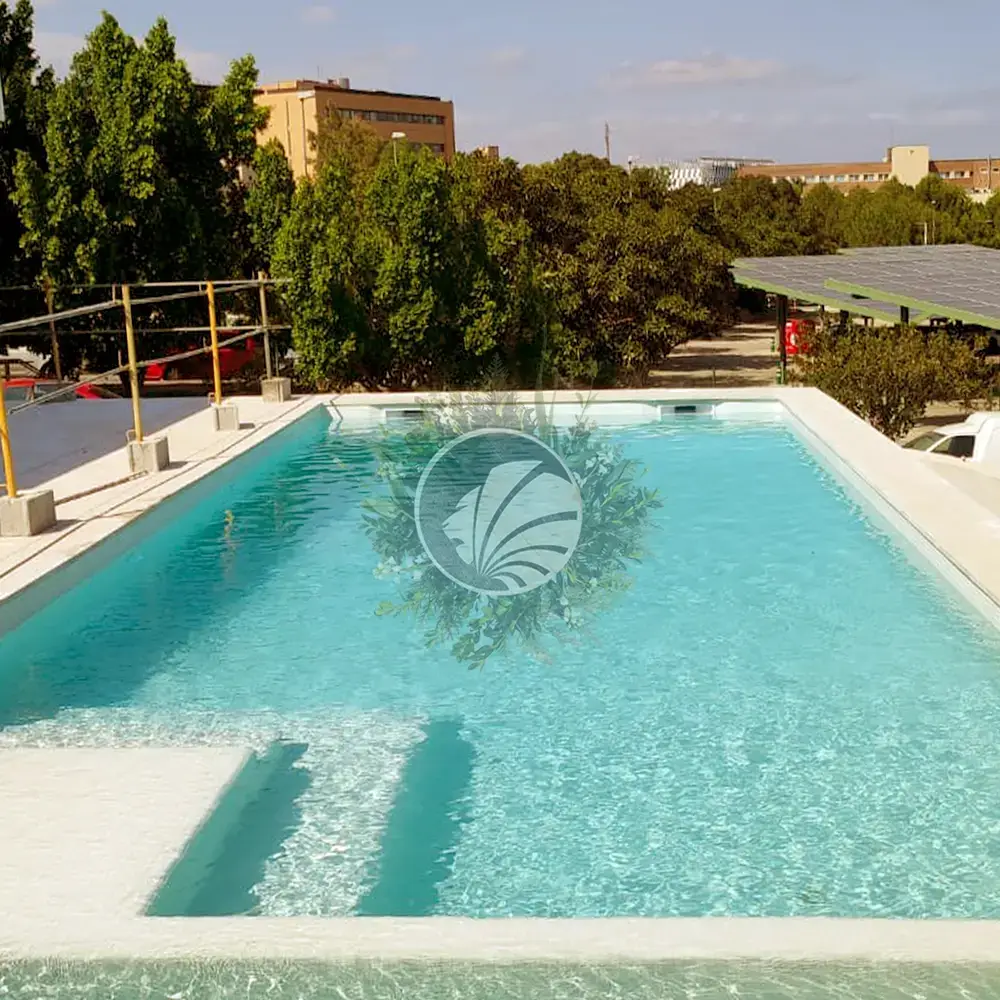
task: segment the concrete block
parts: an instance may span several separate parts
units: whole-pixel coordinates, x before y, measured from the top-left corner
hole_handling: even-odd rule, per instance
[[[237,406],[233,403],[229,402],[225,402],[219,405],[212,404],[213,419],[214,425],[216,431],[232,432],[240,430],[240,424],[238,410]]]
[[[291,378],[281,377],[264,378],[261,383],[263,401],[271,403],[282,403],[290,400],[292,396]]]
[[[6,497],[0,498],[0,536],[13,537],[27,537],[36,535],[53,527],[56,523],[56,512],[53,491],[38,491],[21,494],[14,498]]]
[[[127,444],[130,472],[134,474],[147,473],[157,473],[167,468],[170,462],[168,441],[165,436],[144,439],[141,443],[130,439]]]

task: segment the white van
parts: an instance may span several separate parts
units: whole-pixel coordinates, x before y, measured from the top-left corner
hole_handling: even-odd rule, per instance
[[[964,422],[947,425],[919,435],[902,446],[905,448],[920,451],[929,454],[947,456],[993,467],[1000,469],[1000,413],[980,412],[969,415]]]

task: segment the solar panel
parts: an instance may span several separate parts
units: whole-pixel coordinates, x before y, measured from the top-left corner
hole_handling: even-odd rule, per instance
[[[775,257],[767,258],[743,258],[733,262],[734,276],[738,283],[839,310],[843,310],[889,322],[899,322],[899,306],[891,302],[868,298],[857,298],[846,292],[831,289],[825,282],[833,274],[840,274],[844,259],[838,256],[820,256]],[[916,322],[917,316],[911,313],[911,319]]]
[[[851,311],[871,315],[875,312],[897,314],[900,306],[910,307],[913,321],[917,314],[941,316],[1000,329],[1000,251],[961,244],[952,245],[857,248],[833,255],[800,257],[744,258],[733,263],[742,283],[752,285],[755,280],[787,289],[792,296],[808,301],[810,295],[838,296],[846,300]]]

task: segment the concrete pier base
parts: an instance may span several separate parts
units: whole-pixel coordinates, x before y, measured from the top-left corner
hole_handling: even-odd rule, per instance
[[[41,533],[53,527],[56,523],[54,492],[46,490],[21,494],[14,498],[8,497],[0,498],[0,536],[11,537],[30,537]]]
[[[129,440],[127,446],[130,472],[134,474],[147,473],[157,473],[167,468],[170,462],[168,441],[166,437],[147,438],[140,442]]]
[[[265,402],[274,403],[281,403],[289,401],[292,397],[292,387],[290,378],[282,377],[274,377],[261,380],[262,398]]]
[[[234,403],[226,402],[218,405],[212,403],[213,422],[215,431],[232,432],[240,430],[240,424],[238,408]]]

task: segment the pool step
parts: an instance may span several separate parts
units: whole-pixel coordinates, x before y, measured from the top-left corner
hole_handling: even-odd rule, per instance
[[[366,881],[367,887],[355,910],[355,915],[411,917],[432,915],[439,901],[439,887],[450,875],[462,827],[467,821],[475,755],[474,747],[463,735],[461,722],[456,720],[437,720],[425,725],[423,740],[414,747],[403,771],[397,793],[383,832],[379,853],[370,866]]]

